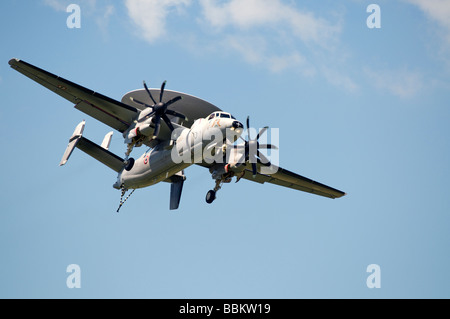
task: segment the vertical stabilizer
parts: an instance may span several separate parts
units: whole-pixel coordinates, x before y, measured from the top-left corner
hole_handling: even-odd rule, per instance
[[[85,121],[83,119],[83,121],[79,123],[75,129],[75,130],[69,141],[69,143],[66,149],[59,165],[62,166],[67,163],[67,162],[75,147],[81,138],[84,130],[85,125]]]

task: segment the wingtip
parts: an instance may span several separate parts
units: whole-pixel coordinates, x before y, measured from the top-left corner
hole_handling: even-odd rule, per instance
[[[20,59],[14,58],[13,58],[9,60],[9,65],[11,65],[11,66],[20,61]]]

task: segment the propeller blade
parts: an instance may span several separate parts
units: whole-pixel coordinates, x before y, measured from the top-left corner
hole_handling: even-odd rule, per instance
[[[231,147],[237,150],[238,149],[245,149],[245,144],[236,144],[238,145],[232,144],[234,145],[230,145]]]
[[[252,163],[252,170],[253,176],[254,178],[257,174],[257,167],[256,163]]]
[[[182,99],[182,97],[180,96],[178,96],[172,99],[166,103],[165,102],[166,107],[167,107],[176,102]]]
[[[166,84],[167,81],[164,81],[162,84],[160,94],[160,102],[162,102],[162,98],[164,93],[164,91]]]
[[[247,136],[249,141],[251,140],[250,135],[250,128],[249,130],[250,126],[250,122],[249,117],[248,115],[246,122],[247,126]]]
[[[175,111],[171,110],[167,110],[166,113],[167,114],[175,116],[187,121],[188,120],[186,116],[185,115]]]
[[[160,122],[161,118],[160,116],[156,116],[154,120],[155,124],[155,129],[153,135],[153,139],[154,139],[159,135],[160,129]]]
[[[175,129],[172,124],[170,120],[165,113],[164,115],[163,113],[162,117],[165,122],[171,131],[174,131]]]
[[[143,81],[143,84],[145,89],[150,97],[154,104],[157,104],[152,95],[150,91],[147,86],[145,81]]]
[[[138,121],[138,123],[141,123],[145,121],[149,118],[155,114],[155,111],[153,111],[147,115],[143,118]]]
[[[260,136],[264,134],[269,127],[267,126],[263,128],[262,128],[258,134],[256,138],[256,140],[259,140]]]
[[[143,106],[152,108],[153,107],[145,103],[133,98],[134,97],[130,97],[130,100],[135,103],[140,105],[144,105]]]
[[[261,149],[272,149],[277,150],[280,149],[276,146],[271,144],[260,144],[259,147]]]
[[[257,154],[258,156],[261,160],[262,164],[269,166],[271,166],[271,164],[268,158],[261,153],[262,152],[257,151]]]

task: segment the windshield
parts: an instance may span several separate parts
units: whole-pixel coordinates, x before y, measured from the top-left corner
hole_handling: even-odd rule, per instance
[[[230,118],[236,120],[236,118],[230,114],[229,113],[217,112],[216,113],[212,113],[207,119],[210,120],[216,118],[214,117],[226,118]]]

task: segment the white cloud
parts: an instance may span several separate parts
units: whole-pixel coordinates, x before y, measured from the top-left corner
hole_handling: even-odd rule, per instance
[[[182,7],[190,5],[190,0],[125,0],[125,4],[128,10],[128,13],[130,17],[139,29],[145,39],[150,42],[153,42],[166,34],[166,19],[171,9],[182,10]]]
[[[425,12],[427,16],[438,23],[438,24],[447,29],[446,32],[450,32],[450,0],[406,0],[406,1],[419,7],[423,11]]]
[[[306,60],[299,52],[293,52],[281,54],[277,54],[269,52],[269,48],[270,46],[267,41],[263,36],[241,36],[237,35],[235,36],[226,36],[222,44],[225,49],[232,50],[242,56],[245,61],[253,65],[264,65],[271,71],[275,73],[281,72],[289,68],[298,68],[304,69],[304,74],[313,75],[315,72],[311,68],[307,69]]]
[[[301,54],[297,52],[293,52],[293,53],[285,55],[268,57],[267,62],[269,67],[272,72],[280,72],[285,70],[289,68],[302,68],[304,75],[312,75],[316,72],[311,68],[303,68],[305,64],[306,60]]]
[[[78,4],[81,8],[82,12],[88,12],[90,13],[94,11],[97,6],[97,0],[80,0],[76,1],[72,0],[43,0],[44,4],[51,7],[52,8],[57,11],[62,11],[66,12],[67,7],[71,4],[73,3]]]
[[[66,11],[67,6],[70,5],[71,2],[68,0],[63,1],[59,0],[44,0],[44,4],[45,4],[53,8],[54,10],[59,11]]]
[[[444,62],[448,70],[450,70],[450,4],[450,0],[403,0],[409,3],[415,5],[424,12],[427,17],[438,26],[436,34],[439,42],[439,47],[436,51],[435,54],[438,58]]]
[[[112,5],[107,5],[104,9],[104,10],[103,14],[99,15],[96,20],[97,24],[104,35],[108,34],[107,33],[107,29],[109,24],[110,17],[115,13],[115,7]]]
[[[264,55],[263,55],[267,48],[267,44],[264,38],[255,36],[251,37],[241,36],[227,36],[223,42],[225,47],[232,50],[237,52],[248,62],[252,64],[258,64],[264,62]]]
[[[358,86],[348,77],[335,70],[345,59],[338,48],[341,29],[340,15],[335,12],[330,20],[308,11],[297,8],[294,1],[276,0],[199,0],[196,5],[190,0],[124,0],[129,16],[136,26],[140,36],[152,44],[163,37],[167,39],[177,39],[180,44],[189,49],[195,54],[206,52],[213,54],[236,55],[251,65],[264,68],[271,72],[277,73],[289,70],[307,77],[320,76],[330,83],[352,91]],[[186,19],[179,18],[170,33],[167,21],[171,14],[187,13]],[[322,57],[333,55],[333,61]],[[186,9],[200,8],[200,12]],[[179,27],[185,23],[186,28]]]
[[[364,72],[370,82],[379,89],[386,90],[392,94],[401,98],[411,98],[417,95],[424,86],[421,74],[414,71],[410,71],[406,68],[400,69],[380,70],[376,70],[369,68],[365,68]]]
[[[203,10],[204,19],[213,27],[219,29],[223,29],[227,27],[231,27],[245,31],[254,29],[265,30],[279,30],[299,39],[304,42],[318,44],[325,47],[331,42],[340,31],[340,26],[331,24],[327,20],[316,17],[313,13],[301,11],[294,7],[286,4],[278,0],[231,0],[225,3],[219,4],[214,0],[199,0]]]
[[[279,3],[276,1],[254,0],[248,0],[230,1],[221,5],[217,5],[216,1],[206,0],[200,0],[206,20],[215,27],[224,27],[228,25],[236,25],[245,28],[261,25],[267,23],[273,23],[277,21],[277,12],[279,8]]]
[[[296,72],[305,77],[321,76],[330,83],[350,91],[355,91],[358,87],[349,76],[342,74],[335,69],[340,65],[336,62],[343,59],[343,55],[335,49],[338,45],[341,31],[341,21],[337,19],[334,23],[311,12],[297,8],[292,2],[277,0],[230,0],[226,1],[208,0],[200,0],[202,11],[202,18],[198,20],[206,27],[206,32],[219,39],[223,39],[222,48],[233,52],[239,55],[246,61],[254,65],[262,66],[272,72],[278,73],[287,70]],[[322,58],[333,54],[333,61]]]
[[[354,92],[358,90],[358,85],[347,75],[345,73],[333,68],[331,68],[325,65],[321,66],[321,71],[326,80],[333,85],[344,89],[349,92]]]

